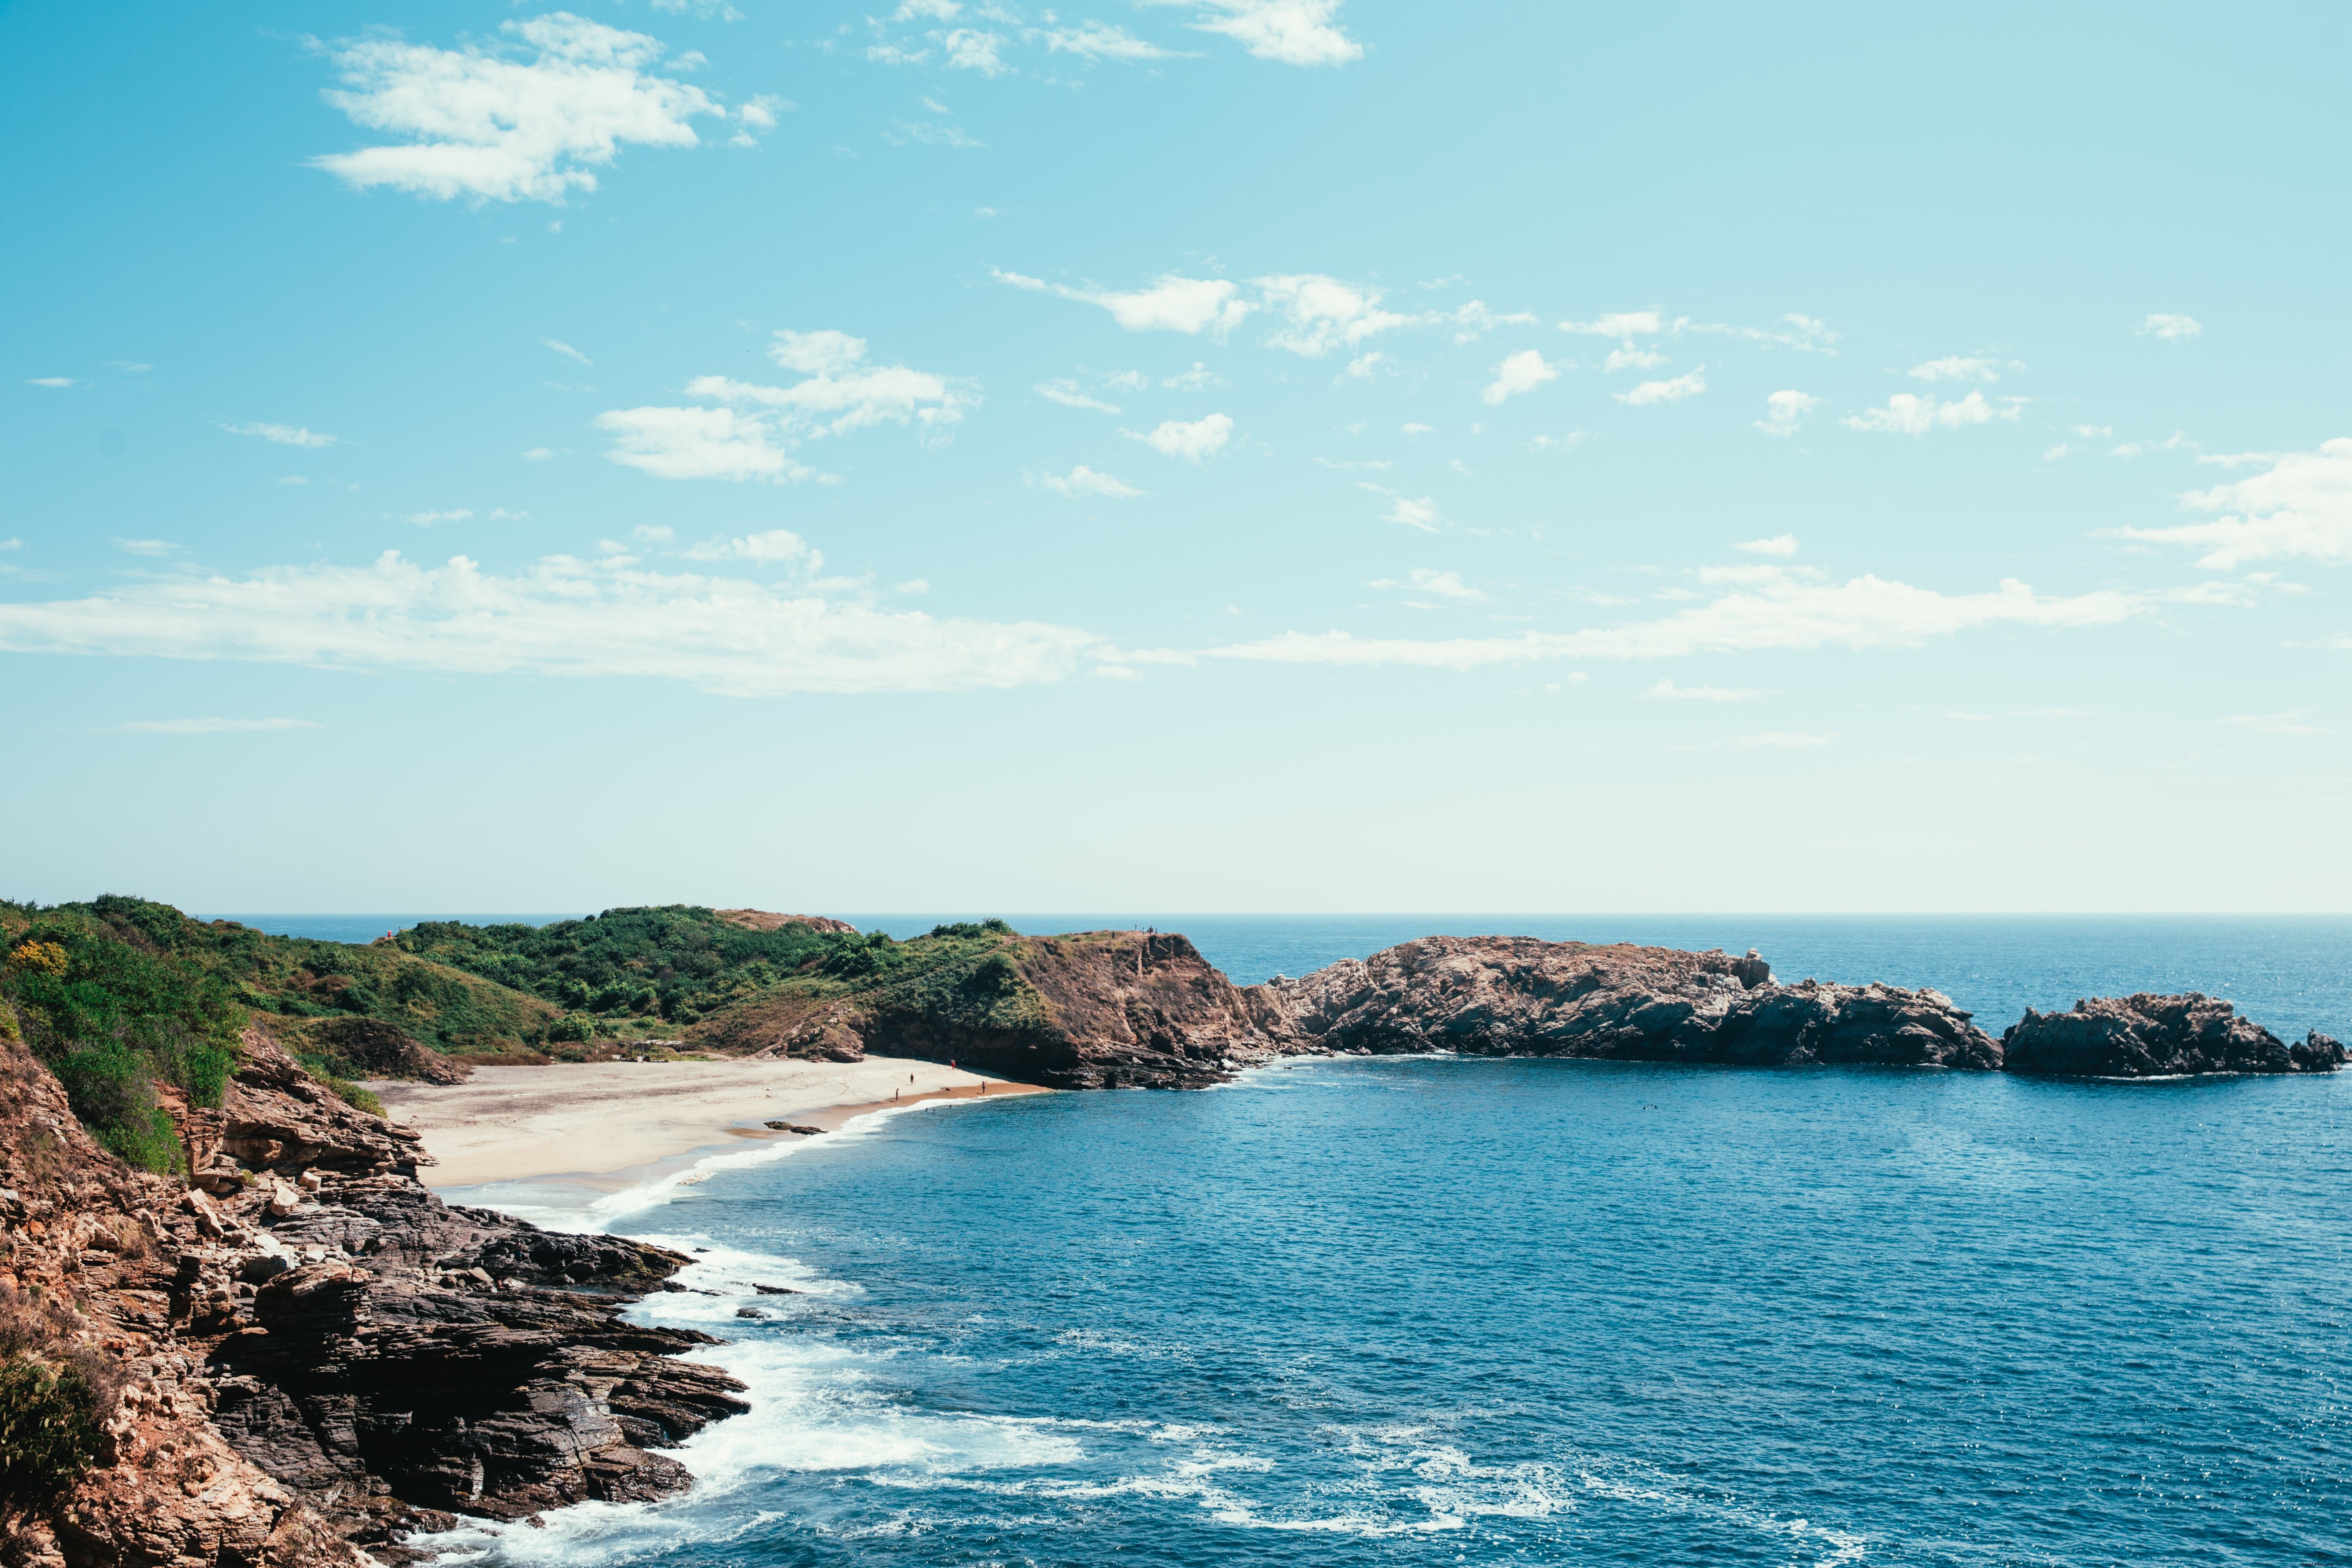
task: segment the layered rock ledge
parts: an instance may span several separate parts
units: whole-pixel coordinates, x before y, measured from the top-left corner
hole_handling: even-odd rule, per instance
[[[2347,1061],[2344,1046],[2312,1030],[2304,1042],[2292,1045],[2237,1013],[2231,1003],[2195,993],[2174,995],[2136,994],[2127,997],[2084,999],[2063,1013],[2028,1012],[2002,1036],[2008,1070],[2018,1073],[2123,1078],[2229,1073],[2294,1073],[2335,1071]]]
[[[0,1312],[52,1363],[79,1365],[106,1394],[100,1460],[49,1515],[16,1521],[0,1558],[22,1565],[350,1565],[400,1559],[400,1536],[465,1513],[510,1520],[577,1500],[652,1499],[689,1484],[685,1468],[656,1451],[747,1405],[724,1372],[673,1359],[709,1336],[625,1323],[621,1312],[689,1261],[677,1253],[614,1237],[555,1235],[488,1211],[446,1206],[415,1179],[425,1155],[413,1140],[333,1099],[264,1036],[251,1031],[221,1112],[177,1112],[196,1163],[196,1186],[129,1171],[89,1142],[54,1079],[8,1034],[0,1037]]]

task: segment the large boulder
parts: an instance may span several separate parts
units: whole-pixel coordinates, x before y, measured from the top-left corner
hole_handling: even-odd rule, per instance
[[[2178,995],[2137,994],[2079,1000],[2070,1012],[2041,1013],[2031,1010],[2002,1037],[2008,1068],[2020,1073],[2119,1078],[2138,1078],[2228,1072],[2269,1073],[2333,1071],[2346,1063],[2346,1051],[2337,1042],[2313,1030],[2303,1043],[2291,1045],[2250,1020],[2237,1016],[2232,1004],[2195,992]]]

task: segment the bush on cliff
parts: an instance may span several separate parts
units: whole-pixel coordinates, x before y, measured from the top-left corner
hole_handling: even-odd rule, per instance
[[[100,1440],[99,1392],[77,1366],[55,1371],[27,1358],[15,1355],[0,1366],[0,1515],[15,1514],[51,1502],[97,1460]]]

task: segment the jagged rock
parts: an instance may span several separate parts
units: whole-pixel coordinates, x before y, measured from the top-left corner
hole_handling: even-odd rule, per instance
[[[214,1170],[224,1154],[245,1170],[297,1174],[310,1166],[338,1173],[412,1174],[419,1165],[435,1163],[421,1148],[420,1134],[351,1107],[317,1081],[258,1026],[246,1029],[240,1063],[227,1088],[216,1129],[200,1125],[192,1141],[191,1167]]]
[[[681,1490],[692,1479],[677,1461],[652,1452],[745,1407],[739,1384],[721,1371],[673,1359],[709,1336],[628,1324],[620,1313],[688,1259],[621,1237],[555,1236],[488,1211],[447,1207],[408,1174],[424,1157],[413,1138],[329,1096],[266,1038],[251,1035],[222,1112],[173,1109],[195,1167],[235,1172],[207,1193],[125,1170],[82,1132],[54,1079],[0,1026],[0,1302],[49,1302],[58,1323],[50,1356],[86,1359],[121,1393],[107,1418],[110,1453],[58,1509],[11,1522],[0,1542],[0,1562],[69,1568],[350,1568],[402,1558],[402,1532],[446,1526],[452,1511],[513,1520],[583,1500],[643,1500]]]
[[[1345,961],[1297,980],[1279,978],[1246,993],[1263,1035],[1278,1048],[1378,1053],[1428,1052],[1759,1065],[1818,1062],[1999,1068],[2001,1048],[1941,993],[1882,985],[1774,984],[1763,959],[1619,944],[1603,946],[1506,937],[1431,937],[1386,950],[1365,961]]]
[[[2071,1011],[2061,1013],[2027,1012],[2003,1037],[2009,1069],[2020,1073],[2128,1078],[2226,1072],[2269,1073],[2334,1071],[2346,1063],[2346,1049],[2335,1040],[2312,1031],[2302,1044],[2291,1045],[2236,1013],[2231,1003],[2195,993],[2175,995],[2136,994],[2128,997],[2078,1000]]]

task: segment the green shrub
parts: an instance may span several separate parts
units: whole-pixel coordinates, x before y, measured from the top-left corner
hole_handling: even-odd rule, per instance
[[[69,1366],[58,1373],[27,1359],[15,1357],[0,1366],[0,1513],[13,1513],[51,1502],[97,1460],[100,1437],[98,1393],[79,1369]]]
[[[548,1026],[545,1038],[552,1042],[585,1042],[595,1038],[594,1021],[583,1013],[575,1011],[567,1014]]]
[[[382,1100],[369,1089],[339,1075],[334,1069],[334,1064],[327,1056],[312,1053],[300,1053],[295,1058],[315,1079],[354,1109],[380,1117],[385,1113]]]
[[[970,984],[973,990],[986,995],[1003,995],[1013,993],[1020,986],[1021,979],[1017,967],[1006,954],[1000,952],[990,956],[973,970]]]

